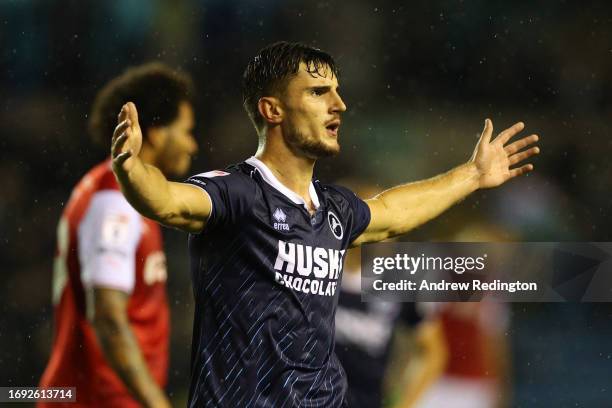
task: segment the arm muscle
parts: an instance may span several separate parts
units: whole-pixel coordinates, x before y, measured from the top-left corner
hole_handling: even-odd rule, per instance
[[[383,192],[370,200],[366,200],[371,212],[371,221],[364,233],[352,245],[357,246],[367,242],[377,242],[395,236],[403,234],[434,218],[478,188],[478,175],[473,165],[467,163],[441,175],[425,180],[398,186]]]

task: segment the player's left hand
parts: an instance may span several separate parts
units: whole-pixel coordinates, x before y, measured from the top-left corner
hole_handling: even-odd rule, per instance
[[[491,120],[486,119],[484,129],[474,151],[470,161],[475,165],[479,175],[479,188],[489,188],[498,186],[510,179],[529,172],[534,168],[532,164],[520,164],[530,157],[539,153],[540,151],[539,147],[533,147],[523,150],[525,147],[529,146],[538,141],[538,136],[534,134],[520,139],[509,144],[507,144],[511,138],[524,129],[524,123],[520,122],[503,131],[492,141],[493,126]],[[510,167],[520,165],[517,167]]]

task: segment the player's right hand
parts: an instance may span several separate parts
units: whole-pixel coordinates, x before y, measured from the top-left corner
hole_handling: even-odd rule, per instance
[[[113,169],[116,174],[122,172],[128,173],[131,169],[140,152],[142,144],[142,133],[139,125],[137,109],[134,103],[129,102],[122,107],[118,117],[118,124],[113,134],[111,148],[111,156]]]

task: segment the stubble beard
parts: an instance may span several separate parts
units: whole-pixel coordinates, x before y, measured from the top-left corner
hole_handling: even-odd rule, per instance
[[[340,146],[337,142],[335,146],[326,145],[322,140],[318,140],[312,137],[309,137],[297,129],[291,127],[288,132],[285,132],[284,137],[286,143],[289,147],[296,155],[305,156],[314,160],[321,158],[333,157],[339,154],[340,150]]]

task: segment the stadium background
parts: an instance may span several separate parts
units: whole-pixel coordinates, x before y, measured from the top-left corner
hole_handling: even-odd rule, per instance
[[[127,66],[157,59],[192,73],[197,84],[197,136],[201,148],[192,168],[193,173],[239,161],[255,152],[256,138],[240,102],[241,69],[260,47],[277,40],[301,40],[332,52],[342,68],[341,91],[349,108],[341,132],[342,155],[319,163],[316,174],[324,180],[352,177],[375,182],[381,188],[434,175],[468,159],[485,117],[491,117],[497,130],[523,119],[529,132],[540,133],[543,153],[534,160],[536,173],[493,191],[478,192],[437,220],[405,237],[409,240],[448,239],[475,221],[495,224],[512,238],[527,241],[611,241],[612,65],[612,2],[444,1],[380,2],[202,1],[5,1],[0,2],[0,184],[0,254],[2,265],[0,292],[0,386],[35,386],[47,360],[52,335],[51,276],[56,223],[73,185],[86,170],[105,157],[106,152],[92,146],[86,132],[87,115],[97,89]],[[612,306],[608,304],[514,304],[511,325],[514,406],[607,406],[612,400]],[[192,296],[187,270],[186,235],[167,230],[165,240],[169,257],[169,297],[172,307],[172,352],[169,390],[175,402],[183,400],[188,383],[192,312]]]

